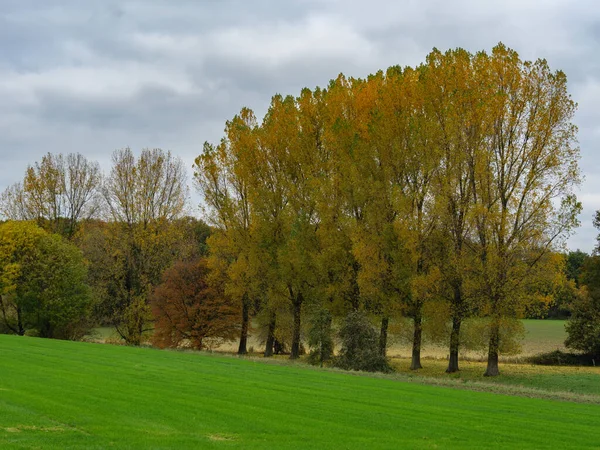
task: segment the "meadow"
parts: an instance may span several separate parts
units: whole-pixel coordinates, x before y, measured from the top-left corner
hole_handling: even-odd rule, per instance
[[[531,356],[556,350],[567,351],[564,342],[567,336],[564,326],[565,320],[540,320],[522,319],[525,330],[525,335],[521,347],[521,352],[515,355],[501,355],[500,360],[507,362],[520,362]],[[391,333],[389,339],[388,356],[400,359],[410,358],[412,350],[410,343],[404,341]],[[429,343],[425,340],[422,350],[422,357],[428,359],[448,359],[448,349],[444,346]],[[99,342],[119,342],[120,340],[113,330],[109,328],[98,328],[94,339]],[[257,336],[257,331],[251,332],[248,345],[252,353],[259,354],[264,350],[264,343]],[[485,361],[487,354],[483,352],[463,350],[460,358],[475,361]],[[232,353],[237,351],[237,342],[230,342],[217,347],[217,351]]]
[[[600,394],[591,385],[577,401],[560,401],[535,397],[523,387],[520,396],[465,390],[466,380],[445,379],[445,386],[431,385],[424,376],[415,381],[403,373],[386,376],[363,376],[331,370],[322,370],[278,360],[266,363],[257,359],[180,351],[171,351],[0,335],[0,448],[11,448],[400,448],[577,448],[597,446],[597,431],[600,426]],[[586,372],[587,376],[599,376],[598,372]]]

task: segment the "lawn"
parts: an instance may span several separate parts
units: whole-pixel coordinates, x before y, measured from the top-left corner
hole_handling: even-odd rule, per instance
[[[5,448],[402,448],[577,448],[597,446],[597,431],[600,427],[600,405],[502,395],[403,382],[385,377],[358,376],[286,364],[272,364],[223,356],[7,336],[0,336],[0,447]]]

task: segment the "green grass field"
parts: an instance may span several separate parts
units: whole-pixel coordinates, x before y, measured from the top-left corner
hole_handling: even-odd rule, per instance
[[[0,336],[0,448],[362,448],[581,448],[598,446],[597,432],[600,427],[600,409],[599,405],[519,397],[403,382],[385,377],[360,376],[308,368],[301,365],[271,364],[233,357],[8,336]]]

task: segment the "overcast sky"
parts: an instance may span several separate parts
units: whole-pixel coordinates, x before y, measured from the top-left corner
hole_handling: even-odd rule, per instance
[[[546,58],[552,68],[567,72],[570,93],[580,105],[576,116],[581,150],[581,165],[586,178],[578,195],[584,206],[582,226],[569,242],[570,247],[591,251],[597,234],[591,224],[592,213],[600,207],[600,141],[600,4],[596,0],[408,1],[301,0],[297,1],[91,0],[0,0],[0,191],[22,179],[25,168],[48,152],[78,152],[98,161],[107,170],[113,149],[129,146],[136,151],[145,147],[162,147],[182,157],[189,169],[205,141],[219,141],[226,121],[246,105],[262,117],[273,93],[297,95],[302,87],[323,86],[340,72],[360,78],[391,65],[418,65],[433,47],[443,50],[460,46],[473,51],[490,49],[500,41],[519,52],[523,59]]]

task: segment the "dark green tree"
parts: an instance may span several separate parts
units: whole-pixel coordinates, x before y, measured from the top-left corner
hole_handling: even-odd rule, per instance
[[[578,289],[580,285],[580,280],[582,273],[583,267],[586,261],[590,255],[578,249],[575,251],[570,251],[567,256],[566,261],[566,275],[568,280],[573,280]]]
[[[25,222],[8,222],[0,225],[0,312],[4,326],[9,331],[20,335],[30,333],[49,338],[70,339],[79,339],[88,332],[92,324],[90,320],[92,307],[92,299],[89,288],[86,283],[87,271],[81,251],[76,247],[58,236],[49,234],[33,224]]]
[[[308,343],[311,349],[309,356],[309,360],[311,364],[323,366],[323,364],[331,359],[333,355],[334,345],[332,335],[332,314],[326,309],[321,309],[315,313],[312,319],[311,326],[308,336]]]
[[[339,355],[335,360],[334,366],[347,370],[355,370],[373,372],[391,372],[392,369],[387,360],[379,350],[379,335],[364,313],[357,311],[352,311],[346,317],[339,332],[339,336],[342,342],[342,346]]]

